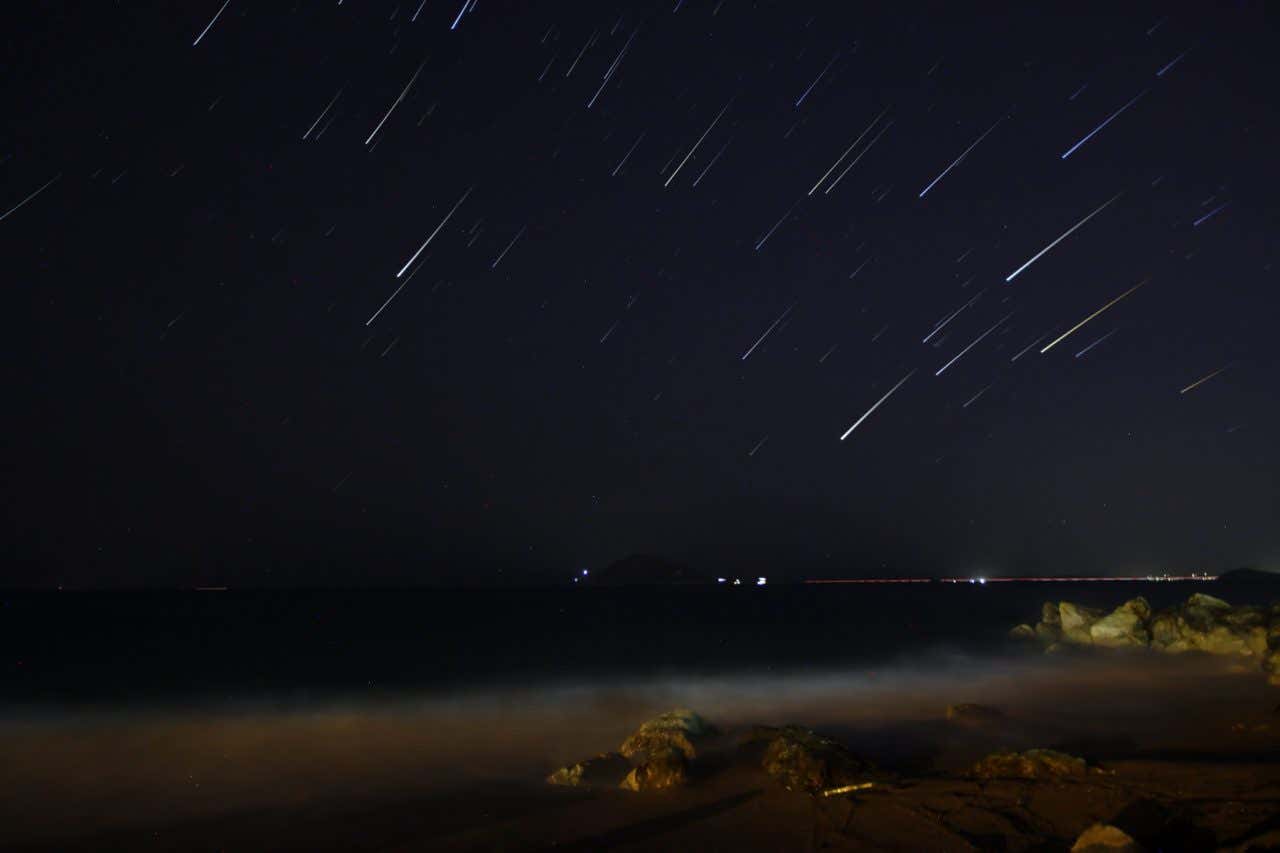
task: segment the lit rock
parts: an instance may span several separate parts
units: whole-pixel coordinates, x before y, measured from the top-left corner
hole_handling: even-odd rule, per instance
[[[639,764],[632,769],[620,783],[620,787],[628,790],[639,791],[659,790],[683,786],[687,781],[687,768],[685,754],[677,748],[666,748],[646,753]]]
[[[1095,824],[1082,833],[1071,848],[1071,853],[1140,853],[1143,849],[1135,840],[1121,829],[1111,825]]]
[[[1147,627],[1147,622],[1151,616],[1151,608],[1144,598],[1138,597],[1122,604],[1109,614],[1092,623],[1088,629],[1093,645],[1110,648],[1129,647],[1146,647],[1151,642],[1151,634]]]
[[[1059,603],[1058,608],[1061,622],[1062,642],[1078,645],[1092,645],[1092,638],[1090,631],[1091,625],[1103,616],[1102,612],[1098,610],[1063,601]]]
[[[696,713],[687,709],[676,709],[648,720],[623,742],[619,751],[626,757],[635,761],[648,754],[657,754],[669,749],[675,749],[682,753],[686,760],[693,760],[696,756],[695,741],[714,733],[714,728]]]

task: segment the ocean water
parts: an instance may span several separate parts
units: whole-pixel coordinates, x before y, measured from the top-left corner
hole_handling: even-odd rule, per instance
[[[1005,634],[1016,623],[1036,621],[1044,600],[1068,600],[1106,608],[1141,594],[1159,608],[1200,590],[1226,595],[1220,586],[1210,583],[963,584],[727,587],[663,587],[503,590],[88,592],[0,593],[0,630],[4,638],[0,699],[7,711],[162,704],[275,703],[287,707],[413,691],[437,693],[488,686],[577,684],[599,679],[720,676],[747,673],[800,675],[854,666],[910,666],[913,661],[1009,652]]]
[[[538,792],[552,769],[617,746],[642,720],[673,707],[692,707],[729,731],[754,724],[802,723],[839,738],[858,753],[902,772],[963,767],[992,748],[1057,747],[1103,759],[1232,746],[1234,722],[1268,723],[1280,692],[1226,660],[1141,653],[1051,657],[1005,639],[1010,625],[1035,620],[1046,598],[1109,607],[1139,593],[1163,607],[1200,589],[1238,603],[1262,602],[1267,591],[1206,584],[1115,584],[846,586],[355,592],[29,593],[0,595],[5,660],[0,717],[0,847],[35,843],[39,849],[98,849],[95,839],[119,832],[136,842],[203,820],[222,827],[258,817],[287,828],[298,815],[366,808],[376,814],[389,802],[429,803],[475,791]],[[956,702],[981,702],[1002,708],[1010,722],[974,740],[945,723],[945,707]],[[443,831],[449,811],[443,807],[420,831]]]

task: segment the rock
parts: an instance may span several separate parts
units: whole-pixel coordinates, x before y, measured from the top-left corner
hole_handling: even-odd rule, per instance
[[[1269,675],[1268,682],[1274,686],[1280,686],[1280,650],[1275,650],[1267,653],[1262,662],[1262,670]],[[1276,712],[1280,713],[1280,707],[1278,707]]]
[[[1090,639],[1094,645],[1110,648],[1129,647],[1146,647],[1151,642],[1151,634],[1146,625],[1151,616],[1150,606],[1144,598],[1138,597],[1126,602],[1107,615],[1092,623],[1089,628]]]
[[[619,753],[603,753],[595,757],[557,770],[545,779],[550,784],[576,787],[585,786],[600,786],[615,787],[626,777],[631,768],[631,763]]]
[[[1051,626],[1061,626],[1060,612],[1058,604],[1053,602],[1044,602],[1042,605],[1041,623]]]
[[[1152,618],[1150,625],[1151,646],[1159,650],[1172,653],[1191,650],[1191,645],[1182,636],[1182,632],[1177,617],[1172,613],[1161,613]]]
[[[991,707],[973,703],[960,703],[949,706],[946,711],[946,720],[965,725],[984,725],[1005,720],[1005,715],[997,709]]]
[[[1036,638],[1045,646],[1056,644],[1061,640],[1061,630],[1060,625],[1040,622],[1035,627]]]
[[[1042,608],[1041,621],[1032,629],[1047,653],[1061,651],[1063,646],[1088,646],[1104,648],[1130,648],[1147,647],[1166,653],[1197,651],[1243,659],[1247,668],[1260,669],[1272,676],[1271,681],[1280,685],[1280,658],[1273,658],[1273,652],[1280,652],[1280,605],[1234,607],[1222,599],[1197,592],[1180,605],[1155,613],[1142,597],[1129,600],[1108,614],[1064,601],[1057,604],[1046,603]],[[1027,639],[1026,626],[1018,626],[1011,635]]]
[[[1082,833],[1071,848],[1071,853],[1141,853],[1143,848],[1130,836],[1122,830],[1114,826],[1099,824],[1093,824]]]
[[[640,763],[632,769],[620,783],[620,787],[634,791],[660,790],[684,785],[687,779],[685,754],[679,749],[671,747],[647,752]]]
[[[1087,608],[1063,601],[1058,606],[1061,621],[1062,641],[1072,644],[1081,645],[1092,645],[1090,630],[1091,625],[1103,616],[1102,612],[1092,608]]]
[[[978,762],[972,769],[972,775],[982,779],[995,779],[1008,778],[1035,779],[1085,776],[1088,767],[1083,759],[1053,750],[1043,749],[1033,749],[1025,752],[999,752],[990,754]]]
[[[798,726],[787,726],[779,728],[759,727],[749,736],[749,740],[768,740],[762,763],[765,772],[777,780],[788,790],[816,793],[823,790],[865,781],[866,774],[875,770],[873,765],[856,757],[842,745],[835,741]]]
[[[1272,650],[1280,648],[1280,604],[1273,604],[1268,615],[1269,621],[1266,635],[1268,648]]]
[[[678,749],[687,761],[696,758],[695,741],[713,733],[715,729],[696,713],[687,709],[676,709],[648,720],[622,743],[619,752],[634,761],[648,754],[658,754],[670,748]]]
[[[1025,624],[1020,624],[1011,629],[1009,633],[1010,639],[1022,641],[1031,641],[1037,639],[1037,635],[1036,631],[1031,625]]]
[[[1202,607],[1215,610],[1221,610],[1230,611],[1232,608],[1230,604],[1223,600],[1203,593],[1194,593],[1188,599],[1187,606]]]

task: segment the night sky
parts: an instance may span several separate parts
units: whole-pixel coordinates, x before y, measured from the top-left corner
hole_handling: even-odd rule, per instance
[[[996,5],[722,0],[562,4],[489,0],[320,0],[292,3],[202,2],[32,3],[5,24],[0,143],[0,231],[5,289],[4,555],[9,583],[64,586],[524,583],[551,581],[643,551],[704,568],[788,575],[1111,573],[1280,566],[1280,358],[1277,354],[1278,25],[1263,3]]]

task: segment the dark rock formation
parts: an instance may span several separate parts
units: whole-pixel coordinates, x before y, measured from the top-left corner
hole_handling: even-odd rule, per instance
[[[687,782],[687,766],[685,754],[676,748],[666,748],[645,753],[638,764],[627,775],[620,784],[622,788],[634,791],[656,790],[682,786]]]
[[[1034,749],[1023,752],[999,752],[990,754],[978,762],[971,771],[972,775],[981,779],[1038,779],[1085,776],[1087,771],[1086,763],[1083,759],[1060,752],[1046,749]]]
[[[865,781],[867,773],[875,770],[872,764],[856,757],[841,744],[799,726],[756,727],[746,740],[766,742],[762,764],[765,771],[788,790],[812,793]]]

